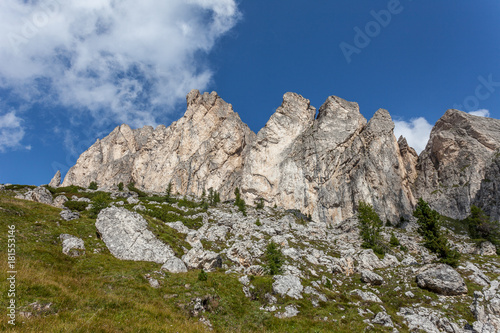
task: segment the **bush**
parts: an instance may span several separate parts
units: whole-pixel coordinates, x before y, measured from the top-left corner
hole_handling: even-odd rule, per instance
[[[167,202],[169,202],[171,198],[172,192],[172,184],[170,181],[169,183],[166,190],[166,198]]]
[[[235,202],[235,204],[238,208],[243,214],[245,216],[247,216],[246,210],[246,206],[245,202],[241,197],[240,193],[239,188],[236,188],[234,192],[234,193],[236,197]]]
[[[92,200],[92,207],[89,211],[89,216],[92,218],[97,218],[97,217],[101,210],[107,208],[110,202],[109,194],[105,193],[99,193],[99,194],[95,196]]]
[[[263,209],[264,207],[264,202],[263,198],[260,198],[257,203],[256,208],[257,209]]]
[[[266,262],[266,269],[269,275],[276,275],[281,274],[282,270],[281,268],[283,264],[283,256],[280,249],[278,245],[273,242],[270,242],[267,247],[265,252]]]
[[[118,185],[118,189],[119,191],[123,191],[124,187],[123,181],[122,183],[121,181]]]
[[[450,249],[448,242],[444,235],[441,232],[441,218],[440,214],[430,208],[427,202],[426,203],[421,197],[413,214],[418,219],[417,222],[419,226],[417,231],[424,239],[424,246],[432,252],[437,254],[440,259],[440,262],[448,264],[451,266],[456,267],[460,258],[460,254],[456,251]]]
[[[392,247],[396,247],[400,245],[400,243],[398,239],[395,235],[393,231],[391,234],[390,242],[389,243]]]
[[[137,193],[139,197],[147,197],[148,195],[144,192],[135,187],[135,183],[131,183],[127,185],[128,190]]]
[[[93,190],[97,190],[98,188],[97,182],[93,181],[92,181],[89,186],[88,189]]]
[[[257,217],[256,223],[255,221],[256,226],[260,227],[261,225],[262,227],[262,224],[259,217],[258,219]]]
[[[208,280],[208,276],[206,272],[202,269],[198,275],[198,281],[206,281]]]
[[[464,221],[468,229],[469,234],[471,238],[478,241],[489,241],[497,246],[500,245],[500,232],[498,222],[494,222],[490,221],[490,217],[484,213],[482,209],[474,205],[471,208],[471,213]]]
[[[384,242],[380,234],[380,231],[383,224],[380,218],[371,205],[370,205],[361,201],[360,200],[358,210],[358,217],[360,225],[360,234],[363,240],[362,247],[367,248],[371,248],[376,253],[382,255],[387,252],[387,246]]]
[[[85,211],[88,205],[88,203],[86,202],[72,201],[68,201],[64,203],[64,205],[65,207],[71,210],[81,211]]]

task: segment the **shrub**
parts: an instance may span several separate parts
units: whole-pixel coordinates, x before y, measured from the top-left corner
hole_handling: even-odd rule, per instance
[[[247,216],[246,209],[246,205],[244,200],[242,198],[241,200],[241,195],[239,189],[240,188],[236,188],[234,192],[235,196],[236,196],[235,203],[235,204],[238,208],[243,214],[245,216]]]
[[[110,201],[109,196],[109,194],[105,193],[99,193],[99,194],[95,196],[92,200],[92,207],[89,211],[89,216],[92,218],[97,218],[97,217],[101,210],[102,210],[108,207]]]
[[[131,182],[133,183],[128,184],[127,187],[129,190],[130,191],[135,192],[137,193],[139,197],[147,197],[148,195],[144,192],[135,187],[135,183]]]
[[[171,198],[172,192],[172,184],[170,181],[169,183],[166,190],[166,198],[167,202],[169,202]]]
[[[208,280],[208,276],[206,272],[202,269],[201,269],[200,273],[198,275],[198,281],[206,281]]]
[[[280,249],[278,245],[273,242],[270,242],[267,247],[266,250],[265,254],[266,260],[266,269],[269,275],[276,275],[281,274],[282,270],[281,269],[283,262],[283,256]]]
[[[400,244],[399,240],[398,239],[395,235],[393,231],[391,234],[391,236],[389,244],[393,247],[399,246]]]
[[[264,207],[264,202],[263,198],[260,198],[257,203],[256,208],[257,209],[263,209]]]
[[[123,181],[122,183],[121,181],[118,185],[118,189],[119,191],[123,191],[124,187]]]
[[[458,265],[460,254],[456,251],[450,249],[448,242],[444,235],[441,232],[441,218],[440,214],[430,208],[427,202],[426,203],[421,197],[413,214],[418,219],[417,222],[419,226],[417,231],[424,239],[424,246],[432,252],[437,254],[440,259],[440,261],[454,267]]]
[[[464,221],[468,228],[468,231],[471,238],[478,241],[482,241],[486,240],[489,241],[497,246],[500,245],[500,232],[498,222],[494,222],[490,221],[490,217],[484,213],[482,209],[474,205],[471,208],[471,213]]]
[[[97,182],[93,181],[92,181],[89,186],[88,189],[93,190],[97,190],[98,188]]]
[[[380,218],[371,205],[370,205],[361,201],[360,200],[358,210],[358,217],[360,225],[360,234],[362,238],[363,242],[362,247],[367,248],[371,248],[376,253],[382,255],[387,252],[387,246],[384,242],[380,234],[380,231],[383,224]]]
[[[255,223],[256,225],[257,226],[259,227],[262,226],[262,224],[259,218],[258,217]]]
[[[71,210],[81,211],[85,211],[88,205],[88,203],[86,202],[72,201],[68,201],[64,203],[64,205],[65,207]]]

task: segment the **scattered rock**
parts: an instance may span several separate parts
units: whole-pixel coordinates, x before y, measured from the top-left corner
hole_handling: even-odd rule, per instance
[[[62,252],[66,255],[70,256],[71,257],[77,257],[81,256],[85,254],[85,250],[84,241],[81,239],[71,235],[67,234],[61,234],[59,237],[62,242]]]
[[[381,325],[385,327],[394,327],[391,316],[389,315],[385,312],[379,312],[375,317],[375,318],[371,320],[371,323]]]
[[[99,213],[96,223],[97,229],[101,235],[102,239],[112,254],[119,259],[139,261],[150,261],[163,264],[170,258],[174,256],[174,253],[170,247],[158,240],[154,234],[149,230],[147,221],[137,213],[129,211],[124,208],[111,207],[103,210]]]
[[[358,289],[351,291],[351,295],[352,294],[359,296],[364,301],[378,303],[382,303],[382,302],[378,296],[371,292],[365,292]]]
[[[172,273],[184,273],[188,271],[186,266],[184,262],[180,259],[176,257],[171,257],[173,258],[170,258],[165,262],[161,268],[163,270]]]
[[[486,241],[484,242],[483,242],[476,248],[475,253],[476,254],[484,256],[493,256],[497,254],[496,249],[496,247],[490,242]]]
[[[297,276],[289,275],[275,275],[274,278],[274,282],[272,286],[274,292],[282,296],[288,296],[295,299],[302,299],[302,295],[303,287],[300,280]]]
[[[81,218],[80,217],[80,214],[77,212],[72,211],[67,209],[63,210],[60,213],[61,218],[65,220],[66,221],[70,221]]]
[[[384,279],[379,275],[371,271],[367,270],[363,270],[361,273],[361,280],[366,283],[374,285],[381,285],[384,283]]]
[[[37,188],[30,190],[23,195],[18,196],[15,198],[25,199],[23,200],[28,200],[45,204],[51,205],[53,204],[53,200],[52,195],[45,187],[37,187]]]
[[[491,286],[484,288],[482,292],[476,291],[474,293],[474,299],[470,307],[476,321],[473,324],[474,332],[487,333],[500,332],[500,280],[497,279],[491,283]]]
[[[288,318],[295,317],[299,312],[296,305],[289,305],[285,307],[285,311],[283,312],[279,312],[275,314],[275,317],[282,319],[284,318]]]
[[[69,201],[67,197],[63,195],[60,195],[56,197],[53,202],[53,206],[63,209],[65,207],[64,204],[65,202]]]
[[[459,325],[450,321],[447,316],[435,310],[428,309],[423,307],[413,308],[402,307],[396,315],[403,317],[411,333],[412,332],[418,332],[422,331],[428,333],[440,333],[445,332],[452,333],[465,332]]]
[[[194,247],[186,254],[181,258],[189,269],[203,269],[208,272],[209,272],[222,267],[222,259],[219,254],[212,251],[205,251],[202,247]]]
[[[463,279],[458,272],[448,265],[444,264],[431,264],[422,268],[416,278],[417,285],[421,288],[429,290],[442,295],[452,296],[464,294],[468,292],[467,287]]]

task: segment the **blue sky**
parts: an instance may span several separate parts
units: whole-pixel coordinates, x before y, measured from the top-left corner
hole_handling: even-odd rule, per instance
[[[290,91],[304,95],[318,109],[330,94],[358,102],[364,116],[369,119],[379,107],[388,109],[396,123],[396,134],[404,134],[415,148],[422,149],[431,126],[451,107],[499,119],[500,113],[500,2],[493,0],[473,2],[467,0],[445,1],[410,0],[308,1],[217,0],[123,1],[118,5],[110,0],[93,1],[75,0],[69,3],[58,0],[43,0],[27,3],[22,0],[4,0],[0,5],[0,183],[46,184],[59,168],[64,173],[96,139],[104,137],[116,126],[125,122],[134,126],[169,124],[185,112],[185,95],[191,88],[218,92],[256,133],[281,103],[283,94]],[[345,49],[352,51],[346,58]]]

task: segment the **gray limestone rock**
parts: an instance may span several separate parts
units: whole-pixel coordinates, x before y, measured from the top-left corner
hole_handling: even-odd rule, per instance
[[[274,278],[274,282],[272,286],[274,292],[282,296],[288,296],[295,299],[302,299],[302,295],[303,287],[300,278],[296,276],[292,275],[275,275]]]
[[[352,291],[350,293],[358,296],[364,301],[378,303],[382,303],[382,302],[378,296],[373,293],[369,291],[362,291],[358,289],[356,289]]]
[[[147,221],[137,213],[129,211],[123,208],[112,207],[102,210],[99,214],[96,223],[97,230],[101,235],[102,239],[112,254],[119,259],[125,260],[144,261],[149,261],[163,264],[170,258],[174,256],[174,253],[170,247],[158,240],[154,234],[149,230]]]
[[[65,220],[66,221],[71,221],[80,218],[80,214],[77,212],[72,211],[67,209],[63,210],[60,213],[61,218]]]
[[[451,267],[445,264],[431,264],[423,267],[420,271],[416,278],[417,285],[421,288],[429,290],[442,295],[452,296],[464,294],[468,292],[467,286],[459,273]]]
[[[69,201],[67,197],[63,195],[60,195],[56,197],[53,202],[53,206],[57,207],[58,208],[64,208],[64,203],[68,201]]]
[[[44,187],[41,186],[34,189],[30,190],[24,194],[23,199],[41,203],[51,205],[53,204],[53,201],[52,194]]]
[[[363,270],[361,273],[361,280],[366,283],[374,285],[381,285],[384,283],[384,279],[379,275],[369,270]]]
[[[176,257],[171,257],[173,258],[170,258],[165,262],[161,268],[163,270],[172,273],[184,273],[188,271],[186,266],[184,262],[180,259]]]
[[[213,271],[218,268],[222,268],[222,259],[219,254],[212,251],[205,250],[200,246],[195,246],[185,254],[182,258],[188,269],[203,269],[208,272]]]
[[[85,254],[85,248],[84,241],[81,239],[71,235],[67,234],[61,234],[59,237],[62,242],[62,252],[66,255],[70,256],[71,257],[77,257],[81,256]]]

